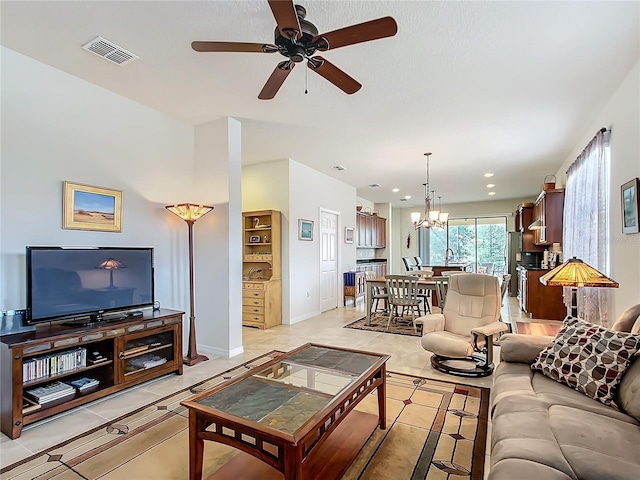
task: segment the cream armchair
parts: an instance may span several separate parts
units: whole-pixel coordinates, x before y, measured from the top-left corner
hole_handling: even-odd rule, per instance
[[[421,344],[424,349],[433,352],[431,363],[434,368],[445,373],[474,377],[489,376],[493,371],[493,336],[508,330],[508,325],[498,321],[500,317],[501,298],[498,277],[483,274],[461,273],[449,277],[446,301],[441,314],[432,314],[417,318],[415,322],[423,325]],[[475,363],[475,368],[464,368],[452,364],[454,360],[465,360]]]

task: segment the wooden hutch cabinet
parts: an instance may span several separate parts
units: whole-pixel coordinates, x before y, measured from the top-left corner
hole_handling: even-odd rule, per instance
[[[243,212],[243,268],[242,321],[243,325],[264,329],[281,324],[282,318],[281,255],[281,212],[273,210]]]

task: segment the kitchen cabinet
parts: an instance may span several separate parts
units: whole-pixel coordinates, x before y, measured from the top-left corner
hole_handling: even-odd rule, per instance
[[[539,230],[533,230],[529,229],[529,225],[533,223],[535,218],[535,207],[534,203],[523,203],[517,208],[515,216],[515,225],[516,231],[522,232],[520,251],[529,252],[540,251],[544,250],[544,247],[536,244],[536,232]]]
[[[562,243],[563,221],[564,197],[564,189],[549,189],[541,192],[534,205],[534,222],[539,221],[539,227],[534,232],[534,244],[538,246],[549,246],[554,243]]]
[[[543,275],[549,270],[537,269],[529,269],[522,267],[518,267],[518,299],[521,310],[527,313],[530,318],[538,319],[561,320],[565,318],[566,314],[566,308],[563,302],[563,287],[549,287],[542,284],[539,279]]]
[[[373,276],[376,278],[386,276],[387,272],[387,261],[381,262],[359,263],[356,266],[356,272],[364,272],[369,271],[373,272]]]
[[[377,215],[373,215],[361,212],[357,212],[356,219],[356,231],[357,247],[376,248],[386,248],[386,219],[382,218]]]

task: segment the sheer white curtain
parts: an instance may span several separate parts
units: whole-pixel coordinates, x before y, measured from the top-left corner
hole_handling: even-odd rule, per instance
[[[608,131],[600,131],[568,169],[565,196],[563,231],[563,252],[564,260],[576,257],[608,276],[610,267],[608,235],[609,231],[609,177],[610,167],[609,162]],[[608,307],[609,288],[580,288],[578,292],[578,315],[588,322],[609,326]],[[565,289],[565,300],[567,297],[567,289]]]

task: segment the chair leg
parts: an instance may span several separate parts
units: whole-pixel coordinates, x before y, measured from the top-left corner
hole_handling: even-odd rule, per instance
[[[389,309],[389,315],[387,325],[387,332],[389,329],[391,321],[394,311],[395,305],[394,307]]]

